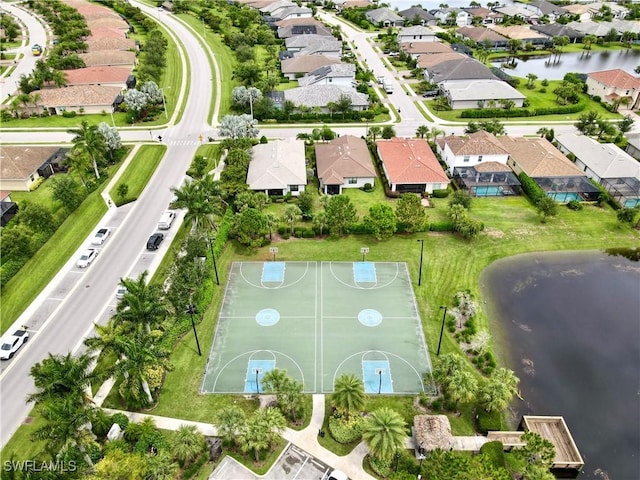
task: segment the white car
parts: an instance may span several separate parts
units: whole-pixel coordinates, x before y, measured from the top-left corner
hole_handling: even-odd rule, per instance
[[[85,268],[89,266],[97,256],[98,250],[93,248],[91,248],[84,251],[76,262],[76,266],[80,268]]]
[[[3,340],[0,349],[0,360],[6,360],[11,359],[14,355],[27,341],[29,337],[29,334],[25,326],[21,329],[17,330],[11,335],[6,336]]]
[[[343,472],[339,470],[333,470],[330,474],[327,480],[348,480],[348,479],[347,475]]]
[[[93,238],[91,243],[95,245],[102,245],[104,241],[108,238],[111,232],[112,231],[108,228],[100,228],[96,233],[94,237]]]
[[[126,287],[122,285],[119,285],[116,292],[116,299],[121,300],[124,296],[128,291]]]

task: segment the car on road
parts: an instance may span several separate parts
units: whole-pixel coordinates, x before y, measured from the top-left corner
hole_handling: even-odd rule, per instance
[[[164,212],[160,219],[158,223],[158,229],[163,230],[168,230],[171,226],[175,218],[175,212],[171,211],[167,211],[165,212]]]
[[[76,266],[80,268],[85,268],[89,266],[95,259],[98,253],[98,249],[90,248],[83,252],[77,261]]]
[[[119,285],[116,291],[116,295],[115,295],[118,300],[122,299],[124,296],[128,291],[126,287],[122,285]]]
[[[102,245],[104,241],[108,238],[112,231],[108,228],[100,228],[96,233],[94,237],[93,238],[91,243],[95,245]]]
[[[150,236],[147,242],[146,246],[147,250],[157,250],[159,246],[162,242],[164,238],[164,234],[157,232]]]
[[[27,341],[29,337],[29,334],[25,326],[22,328],[17,330],[12,334],[5,337],[2,341],[0,349],[0,360],[6,360],[11,359],[14,355]]]

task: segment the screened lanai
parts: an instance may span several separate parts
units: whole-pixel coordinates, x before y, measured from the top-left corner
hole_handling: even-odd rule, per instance
[[[459,187],[468,191],[471,196],[494,196],[517,195],[520,182],[509,166],[496,162],[487,162],[472,166],[454,168],[454,179]]]
[[[632,177],[628,177],[626,178],[618,178],[602,179],[601,184],[606,190],[621,207],[632,208],[640,206],[640,180]]]
[[[545,192],[548,196],[560,203],[567,203],[573,200],[580,201],[596,201],[601,191],[588,180],[586,176],[566,176],[562,177],[538,177],[533,179]]]

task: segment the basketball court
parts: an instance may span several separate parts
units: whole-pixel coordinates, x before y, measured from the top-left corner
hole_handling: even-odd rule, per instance
[[[202,393],[234,393],[247,394],[262,393],[262,379],[267,372],[275,368],[286,370],[288,375],[303,383],[305,393],[331,393],[336,378],[345,373],[351,373],[362,379],[368,394],[413,394],[426,391],[423,380],[426,373],[431,371],[429,356],[406,263],[378,262],[273,262],[237,262],[232,265],[209,358],[201,389]]]

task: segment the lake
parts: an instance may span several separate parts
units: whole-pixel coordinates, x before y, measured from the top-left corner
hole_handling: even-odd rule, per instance
[[[600,252],[561,252],[528,254],[497,261],[484,271],[480,280],[482,292],[499,356],[521,379],[520,388],[524,401],[516,401],[513,407],[516,421],[523,415],[563,415],[586,464],[580,479],[638,480],[640,468],[640,262]]]
[[[620,50],[593,52],[588,55],[584,53],[562,53],[557,62],[551,61],[551,56],[543,56],[516,60],[517,64],[516,68],[503,69],[508,75],[525,78],[530,73],[537,75],[538,79],[561,80],[567,72],[587,73],[619,68],[633,74],[635,68],[640,65],[640,50]],[[493,62],[494,66],[500,67],[500,62]]]

